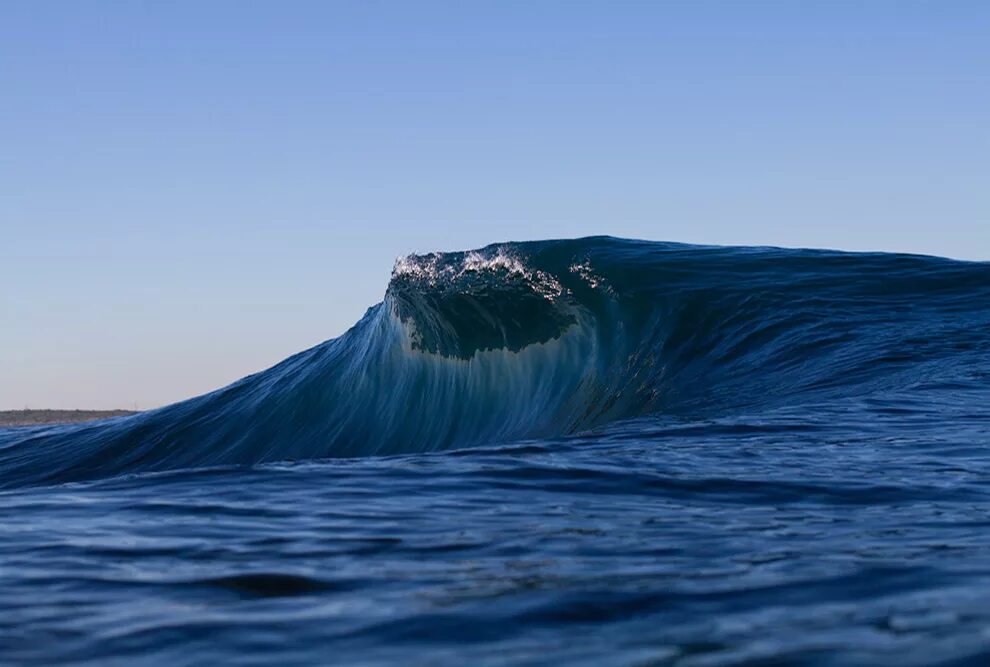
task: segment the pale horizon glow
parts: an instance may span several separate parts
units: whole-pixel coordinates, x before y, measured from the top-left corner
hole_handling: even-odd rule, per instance
[[[598,235],[724,245],[760,245],[910,252],[976,260],[990,260],[990,4],[979,2],[416,3],[310,2],[39,3],[13,0],[0,5],[0,395],[0,409],[148,409],[210,391],[343,332],[382,297],[395,258],[413,252],[478,248],[493,242]]]

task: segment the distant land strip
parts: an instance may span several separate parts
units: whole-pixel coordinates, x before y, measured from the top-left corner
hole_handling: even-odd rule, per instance
[[[76,423],[129,415],[136,412],[127,410],[57,410],[35,409],[25,409],[23,410],[0,411],[0,427]]]

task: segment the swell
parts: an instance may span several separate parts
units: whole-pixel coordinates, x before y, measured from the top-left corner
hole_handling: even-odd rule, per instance
[[[990,265],[927,257],[763,248],[706,247],[600,238],[501,244],[466,253],[437,253],[399,259],[384,299],[346,333],[215,392],[150,412],[94,424],[0,431],[0,485],[60,483],[130,473],[275,461],[424,452],[570,434],[637,416],[698,417],[852,396],[934,382],[965,384],[985,382],[971,372],[990,352]]]

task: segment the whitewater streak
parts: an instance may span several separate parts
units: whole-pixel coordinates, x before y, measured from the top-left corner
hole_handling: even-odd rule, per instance
[[[916,382],[939,359],[964,364],[967,353],[985,354],[972,334],[972,312],[984,313],[990,294],[989,265],[917,256],[760,248],[707,247],[595,237],[586,239],[498,244],[474,251],[410,256],[397,260],[385,298],[346,333],[215,392],[149,412],[92,424],[0,430],[0,485],[50,484],[141,472],[306,459],[415,453],[577,433],[617,420],[646,415],[717,415],[726,411],[825,398],[831,391],[868,390]]]

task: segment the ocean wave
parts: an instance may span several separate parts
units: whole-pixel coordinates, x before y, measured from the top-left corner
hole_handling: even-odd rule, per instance
[[[396,262],[385,297],[345,334],[209,394],[149,412],[92,424],[0,431],[0,486],[51,484],[150,471],[295,460],[418,453],[572,434],[642,415],[722,415],[728,412],[851,396],[959,377],[970,359],[990,353],[990,264],[895,254],[697,246],[596,237],[586,239],[496,244],[479,250],[404,257]]]

